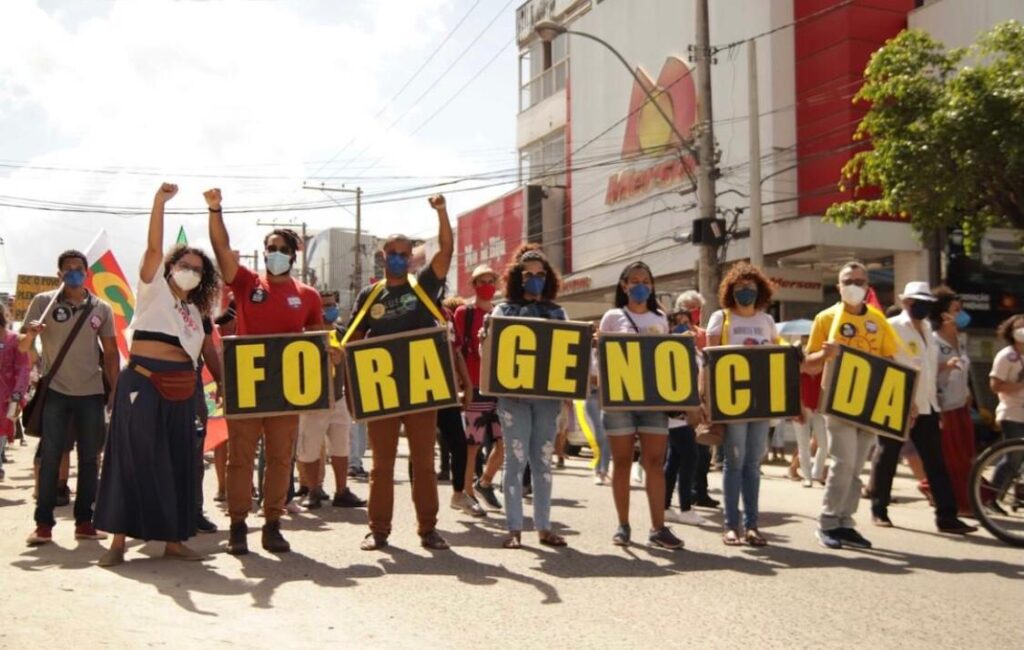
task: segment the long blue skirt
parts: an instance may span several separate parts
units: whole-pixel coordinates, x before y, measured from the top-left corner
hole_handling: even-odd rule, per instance
[[[101,530],[138,539],[177,542],[186,540],[196,534],[198,517],[194,449],[196,409],[194,398],[174,403],[163,398],[149,380],[130,367],[126,367],[119,376],[104,457],[93,525]],[[154,372],[193,370],[192,363],[168,361],[132,356],[131,361]]]

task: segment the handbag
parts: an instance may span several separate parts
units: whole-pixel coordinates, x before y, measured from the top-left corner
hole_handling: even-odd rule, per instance
[[[67,338],[58,353],[53,365],[48,373],[38,380],[35,391],[23,409],[22,416],[23,427],[25,435],[33,437],[42,437],[42,419],[43,407],[50,383],[57,372],[70,348],[85,322],[94,305],[93,299],[90,298],[85,308],[72,328]]]
[[[697,444],[707,446],[718,446],[722,444],[724,440],[724,424],[720,424],[701,422],[695,429],[695,439]]]

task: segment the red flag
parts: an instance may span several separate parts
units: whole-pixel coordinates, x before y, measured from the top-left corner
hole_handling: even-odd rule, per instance
[[[869,287],[867,294],[865,298],[865,302],[869,305],[884,313],[884,309],[878,299],[873,287]]]

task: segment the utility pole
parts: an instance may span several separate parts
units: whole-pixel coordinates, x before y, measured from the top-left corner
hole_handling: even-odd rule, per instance
[[[275,227],[290,227],[299,225],[301,229],[302,253],[302,269],[301,278],[303,283],[308,284],[308,263],[307,252],[308,248],[307,223],[303,221],[301,224],[282,222],[270,222],[258,221],[256,225]]]
[[[709,28],[708,0],[695,0],[696,14],[695,54],[698,86],[697,91],[700,124],[698,141],[699,163],[697,172],[699,211],[704,224],[713,224],[716,217],[715,158],[713,128],[711,66],[712,62]],[[700,247],[698,287],[707,304],[702,311],[702,324],[706,325],[709,315],[719,308],[717,295],[720,282],[718,263],[718,240],[703,238]]]
[[[750,260],[753,265],[762,268],[764,263],[764,254],[762,230],[761,168],[760,159],[761,155],[759,121],[759,108],[756,39],[749,39],[748,44],[748,94],[750,175],[749,184],[750,218]]]
[[[350,301],[354,306],[356,297],[363,284],[363,252],[361,240],[362,235],[361,214],[361,207],[362,189],[358,185],[355,189],[343,187],[330,187],[322,183],[318,186],[304,183],[303,189],[314,190],[325,192],[338,192],[354,194],[356,199],[355,204],[355,217],[354,250],[355,259],[353,272],[350,284]]]

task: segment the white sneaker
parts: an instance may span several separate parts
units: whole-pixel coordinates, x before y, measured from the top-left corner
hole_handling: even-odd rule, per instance
[[[634,463],[631,473],[631,477],[634,483],[639,485],[643,485],[645,481],[645,473],[643,467],[638,463]]]
[[[306,508],[302,507],[300,504],[293,500],[293,501],[288,503],[285,508],[288,513],[293,515],[301,513],[306,512]]]
[[[606,485],[608,482],[608,478],[606,474],[600,473],[596,473],[594,479],[594,484],[600,486]]]
[[[462,511],[464,513],[474,517],[486,517],[486,512],[474,498],[463,492],[453,494],[450,503],[451,508]]]
[[[692,525],[704,525],[708,523],[706,519],[692,509],[684,511],[665,510],[665,520],[669,522]]]

